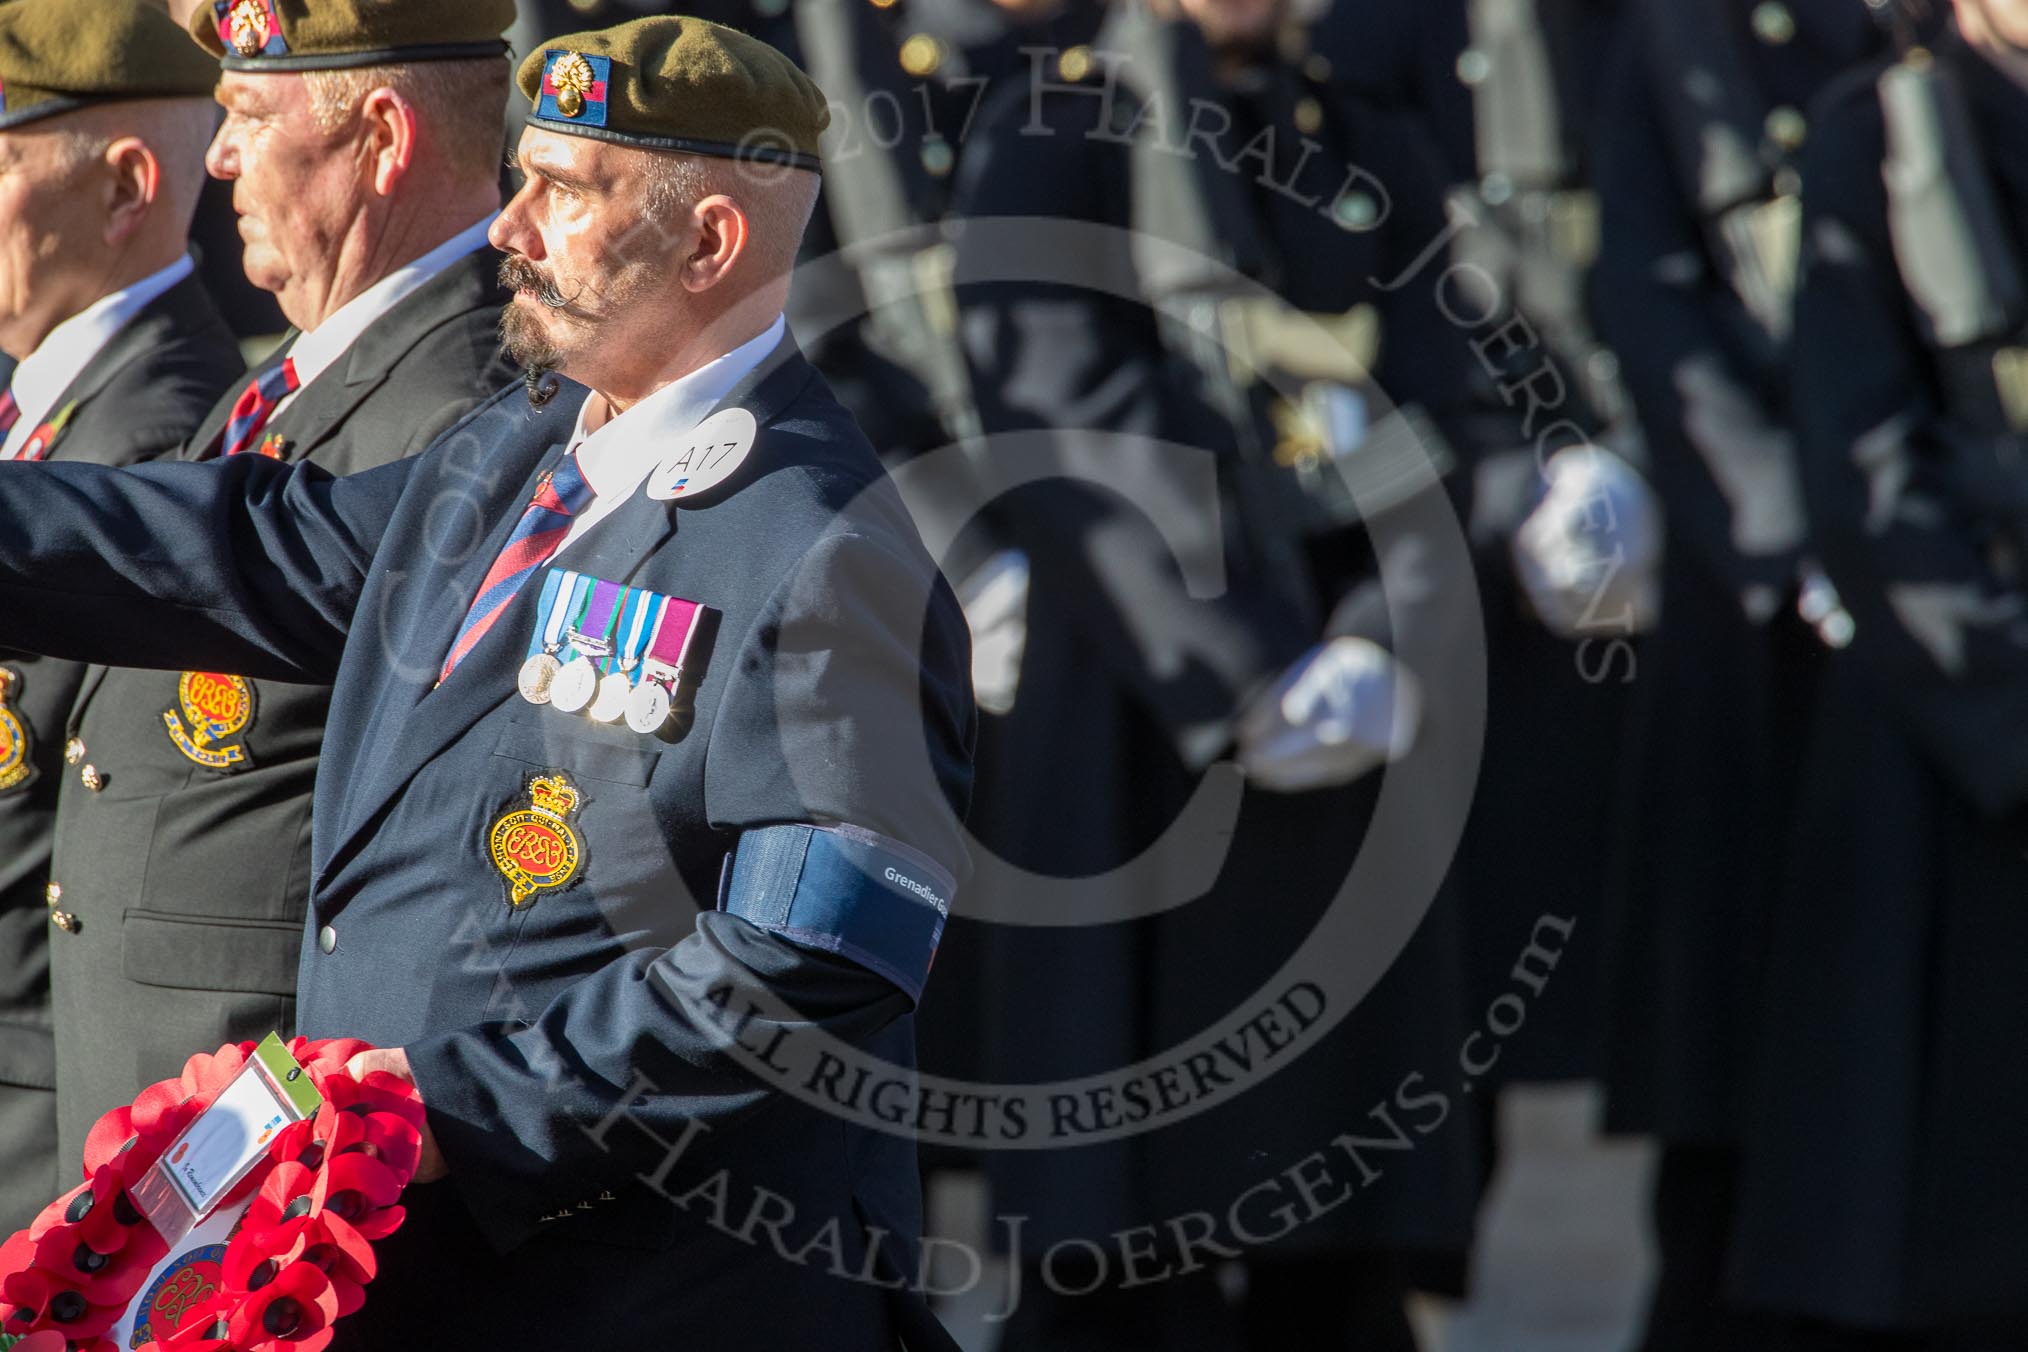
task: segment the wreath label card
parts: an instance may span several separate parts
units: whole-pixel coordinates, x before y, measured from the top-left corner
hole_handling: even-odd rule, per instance
[[[323,1099],[276,1033],[271,1033],[254,1051],[237,1074],[204,1111],[171,1142],[158,1162],[133,1185],[132,1198],[165,1241],[175,1244],[192,1231],[265,1156],[269,1145],[286,1125],[313,1117]]]

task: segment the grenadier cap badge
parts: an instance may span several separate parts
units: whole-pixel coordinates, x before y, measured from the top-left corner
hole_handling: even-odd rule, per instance
[[[496,820],[489,831],[488,846],[493,863],[507,884],[509,905],[517,909],[530,903],[539,892],[567,888],[578,875],[584,863],[584,847],[571,823],[582,797],[562,771],[533,777],[528,784],[529,807],[509,811]]]
[[[219,36],[232,51],[242,58],[250,58],[265,53],[271,55],[286,54],[288,45],[282,40],[279,19],[271,9],[271,0],[231,0],[229,7],[225,0],[218,0],[213,9],[219,16]]]
[[[604,126],[611,64],[610,58],[588,56],[574,51],[561,51],[553,55],[543,78],[537,110],[539,116],[555,115],[567,120],[583,120],[590,125]]]

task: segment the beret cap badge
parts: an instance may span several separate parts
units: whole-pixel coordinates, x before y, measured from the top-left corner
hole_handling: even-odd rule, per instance
[[[230,11],[228,20],[230,44],[240,56],[250,58],[260,53],[267,44],[270,35],[267,12],[264,0],[236,0]]]
[[[582,54],[571,52],[558,58],[551,70],[551,80],[557,92],[556,97],[558,111],[566,118],[578,118],[584,111],[586,96],[591,92],[596,78],[592,66]]]

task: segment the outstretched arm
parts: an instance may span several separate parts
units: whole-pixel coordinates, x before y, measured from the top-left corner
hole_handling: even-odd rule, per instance
[[[256,455],[209,463],[156,463],[123,470],[82,463],[0,464],[0,641],[10,648],[69,659],[132,667],[222,669],[262,679],[317,683],[333,680],[368,566],[414,462],[338,479],[311,465],[286,466]]]

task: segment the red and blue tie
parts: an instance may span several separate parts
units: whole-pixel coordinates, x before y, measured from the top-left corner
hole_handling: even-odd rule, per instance
[[[228,458],[254,449],[256,439],[265,427],[274,410],[283,399],[301,387],[292,358],[285,358],[280,364],[259,374],[252,380],[236,402],[222,436],[223,454]]]
[[[18,404],[10,389],[0,392],[0,437],[4,437],[19,421],[20,411]]]
[[[572,520],[592,499],[595,493],[579,469],[574,451],[540,480],[533,498],[481,585],[454,640],[438,681],[441,685],[507,609],[531,575],[554,554],[568,536]]]

